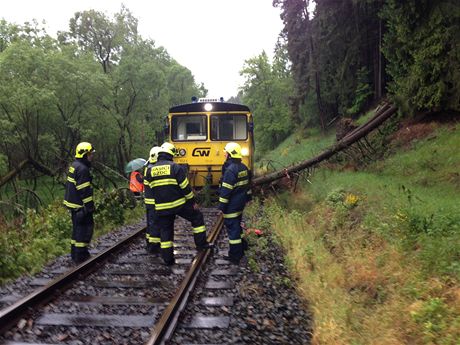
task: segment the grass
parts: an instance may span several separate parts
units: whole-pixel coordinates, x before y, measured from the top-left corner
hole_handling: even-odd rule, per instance
[[[314,130],[308,130],[310,131],[300,132],[290,136],[275,150],[261,157],[256,164],[256,174],[263,174],[265,171],[273,169],[277,170],[283,167],[311,158],[321,152],[335,142],[335,133],[329,132],[324,134]]]
[[[296,279],[298,291],[308,302],[314,315],[314,344],[459,344],[460,334],[460,209],[458,172],[460,167],[460,134],[456,125],[441,126],[434,124],[432,132],[427,136],[404,142],[393,141],[386,159],[368,165],[365,170],[358,172],[319,169],[310,179],[312,183],[303,185],[301,191],[286,193],[264,203],[263,229],[273,232],[287,252],[286,261]],[[311,157],[314,146],[307,143],[323,142],[324,138],[310,137],[295,155]],[[281,147],[270,155],[280,156],[285,147]],[[292,143],[294,139],[290,137],[285,144]]]
[[[10,182],[1,188],[0,193],[0,198],[4,203],[2,204],[4,212],[8,214],[13,211],[12,204],[16,203],[23,206],[23,209],[30,208],[38,208],[45,207],[54,201],[58,197],[62,197],[64,194],[64,186],[48,176],[44,176],[37,178],[37,182],[35,187],[33,180],[26,180],[22,179],[16,181],[17,188],[17,192],[13,187]]]
[[[63,207],[61,198],[38,211],[29,208],[25,217],[16,219],[12,222],[6,222],[0,225],[0,284],[3,284],[24,274],[33,274],[41,270],[43,266],[56,257],[68,253],[70,249],[70,240],[72,228],[69,212]],[[142,206],[131,209],[127,208],[112,194],[96,194],[96,200],[100,200],[97,206],[99,210],[95,217],[95,226],[93,240],[121,225],[136,222],[145,214],[145,210]]]
[[[355,122],[356,125],[362,125],[368,121],[371,117],[375,115],[374,111],[372,110],[370,111],[369,111],[365,114],[364,115],[359,117]]]

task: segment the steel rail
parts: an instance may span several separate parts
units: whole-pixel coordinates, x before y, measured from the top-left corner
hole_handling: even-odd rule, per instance
[[[73,283],[77,280],[88,275],[96,269],[112,255],[123,249],[123,247],[135,240],[147,228],[144,227],[125,237],[119,242],[87,260],[71,270],[58,277],[45,286],[37,289],[30,294],[24,297],[10,306],[0,310],[0,333],[12,327],[13,323],[29,309],[35,307],[48,301],[53,298],[53,294],[59,290],[64,291]]]
[[[208,259],[213,249],[211,248],[200,252],[192,262],[191,267],[170,303],[163,313],[152,332],[150,338],[145,344],[148,345],[156,345],[165,344],[167,340],[169,340],[177,324],[180,313],[186,305],[189,296],[195,285],[201,269]],[[208,238],[208,242],[213,246],[223,226],[223,215],[221,214],[217,216],[217,220]]]

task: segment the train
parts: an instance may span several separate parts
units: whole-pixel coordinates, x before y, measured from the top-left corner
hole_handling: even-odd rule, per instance
[[[173,161],[186,167],[189,180],[193,188],[218,187],[221,176],[221,169],[225,160],[224,147],[229,142],[236,142],[242,146],[242,162],[253,172],[254,142],[254,131],[253,116],[248,106],[240,104],[225,102],[223,98],[200,98],[192,97],[191,103],[182,104],[171,107],[166,118],[165,134],[170,142],[174,144],[178,152]]]

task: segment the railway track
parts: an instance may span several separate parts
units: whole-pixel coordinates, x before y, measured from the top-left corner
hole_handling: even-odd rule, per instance
[[[30,294],[12,303],[17,296],[3,296],[0,301],[11,300],[0,312],[0,344],[14,345],[37,344],[69,344],[73,345],[124,344],[210,345],[215,344],[307,344],[311,334],[309,315],[291,287],[282,282],[289,276],[283,264],[283,254],[274,247],[265,252],[257,250],[257,256],[261,261],[256,274],[246,262],[234,267],[222,258],[228,252],[228,240],[225,233],[218,231],[222,224],[222,219],[218,220],[216,209],[203,209],[209,240],[215,244],[215,249],[199,253],[195,250],[191,226],[179,217],[176,221],[175,252],[177,264],[171,268],[162,265],[161,258],[150,255],[145,251],[144,231],[132,229],[130,235],[113,234],[116,244],[99,249],[100,259],[96,252],[90,261],[69,271],[66,267],[59,268],[55,265],[44,273],[45,278],[36,278],[31,281],[32,285],[40,285]],[[56,285],[48,295],[47,288],[61,279],[65,280]],[[119,246],[113,251],[109,248]]]
[[[65,272],[58,270],[53,271],[58,277],[9,306],[0,311],[0,322],[2,333],[1,342],[8,344],[31,343],[36,344],[68,343],[85,344],[111,343],[130,344],[159,344],[172,334],[178,319],[178,313],[182,310],[204,264],[212,254],[211,250],[196,253],[190,225],[178,217],[175,233],[175,252],[177,264],[171,268],[162,265],[161,257],[149,255],[145,250],[144,229],[138,230],[74,269]],[[218,238],[223,222],[215,209],[205,209],[204,213],[208,232],[208,239],[213,242]]]

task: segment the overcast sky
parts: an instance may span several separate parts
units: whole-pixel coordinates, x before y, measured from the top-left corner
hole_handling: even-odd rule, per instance
[[[264,49],[271,59],[276,42],[283,25],[280,16],[280,9],[272,7],[272,0],[102,0],[0,0],[0,17],[12,23],[21,24],[34,18],[40,22],[45,21],[48,34],[55,35],[58,30],[67,30],[69,19],[78,11],[93,9],[106,12],[110,17],[121,8],[122,2],[139,21],[139,32],[143,37],[155,40],[157,46],[164,46],[169,54],[181,64],[190,69],[197,83],[203,82],[209,91],[208,96],[228,98],[237,94],[238,87],[242,85],[243,80],[239,75],[245,60],[260,54]]]

